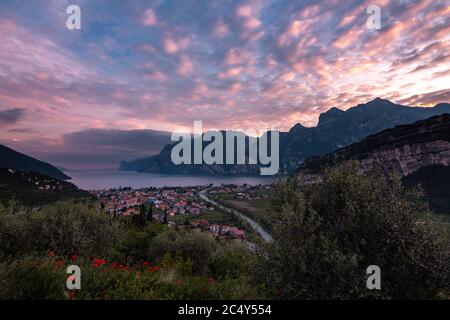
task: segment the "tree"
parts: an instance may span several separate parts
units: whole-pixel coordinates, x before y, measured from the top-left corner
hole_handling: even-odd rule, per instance
[[[96,255],[104,255],[111,251],[120,229],[116,223],[96,207],[79,202],[66,201],[43,207],[39,210],[30,214],[26,208],[11,206],[7,208],[0,207],[0,258],[16,257],[27,254],[45,252],[49,249],[61,255],[83,254],[87,256]]]
[[[150,222],[154,221],[153,220],[153,204],[151,204],[149,209],[146,215],[146,220]]]
[[[146,220],[145,215],[146,217],[145,209],[145,205],[143,204],[141,204],[140,209],[138,214],[134,214],[132,218],[132,224],[139,228],[141,228],[145,227],[146,223]]]
[[[419,191],[405,189],[398,177],[385,175],[376,170],[366,174],[358,174],[356,168],[348,164],[339,168],[328,170],[319,184],[300,186],[295,179],[274,185],[272,197],[272,209],[277,219],[273,234],[274,241],[261,252],[255,278],[259,283],[263,283],[269,296],[284,299],[355,299],[362,298],[429,299],[449,295],[450,248],[448,239],[435,222]],[[381,267],[381,290],[368,290],[366,286],[367,275],[366,270],[371,264]]]
[[[168,216],[167,209],[165,209],[164,212],[163,220],[163,224],[168,224]]]

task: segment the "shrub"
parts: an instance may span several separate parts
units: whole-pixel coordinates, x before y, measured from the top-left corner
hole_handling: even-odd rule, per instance
[[[111,222],[107,215],[95,208],[86,204],[70,202],[62,202],[47,206],[36,212],[15,206],[0,209],[0,255],[6,258],[36,252],[45,252],[49,249],[64,255],[76,254],[91,255],[103,255],[110,251],[115,242],[119,230],[117,224]]]
[[[236,279],[251,273],[255,262],[255,255],[252,254],[243,243],[237,242],[232,242],[230,243],[226,243],[219,246],[211,262],[209,267],[212,276],[219,279],[230,278]]]
[[[264,285],[270,297],[286,299],[342,299],[365,298],[428,299],[448,295],[449,283],[450,248],[448,240],[440,234],[419,192],[405,189],[397,177],[386,176],[376,171],[359,175],[351,164],[326,172],[322,182],[314,185],[300,186],[296,181],[282,182],[275,186],[272,198],[273,210],[278,219],[273,235],[274,241],[261,253],[255,279]],[[369,265],[378,265],[381,269],[381,280],[382,290],[367,290],[366,285],[366,270]]]
[[[64,270],[55,267],[53,263],[52,259],[32,256],[27,256],[9,263],[4,262],[0,264],[0,300],[11,299],[11,300],[40,299],[65,299],[65,286],[66,280]]]
[[[154,258],[162,258],[164,255],[169,254],[174,257],[179,256],[186,260],[191,260],[193,264],[193,272],[196,274],[205,274],[208,266],[212,259],[218,245],[215,239],[209,235],[201,232],[193,231],[177,231],[169,229],[168,231],[160,234],[151,241],[148,253],[148,256]]]
[[[115,251],[113,257],[119,260],[128,262],[129,263],[134,263],[146,260],[152,239],[156,237],[159,234],[165,232],[166,227],[160,224],[149,224],[143,228],[134,227],[133,225],[127,225],[121,230]]]

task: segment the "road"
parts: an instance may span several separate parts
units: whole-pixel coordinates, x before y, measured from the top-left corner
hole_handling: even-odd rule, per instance
[[[200,198],[209,203],[210,203],[226,212],[235,215],[240,218],[249,223],[254,230],[267,242],[271,242],[273,240],[271,235],[266,231],[264,229],[262,226],[249,217],[238,211],[234,209],[228,208],[222,205],[211,199],[207,197],[207,191],[211,188],[207,188],[202,190],[198,193],[198,194]]]

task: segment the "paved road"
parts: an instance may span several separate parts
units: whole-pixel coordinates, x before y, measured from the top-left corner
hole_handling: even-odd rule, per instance
[[[272,240],[272,236],[266,231],[265,231],[263,227],[252,219],[240,212],[234,209],[228,208],[222,205],[211,199],[207,197],[207,191],[211,188],[208,188],[201,190],[198,194],[201,199],[214,205],[219,208],[220,208],[226,212],[233,214],[239,217],[250,224],[253,229],[255,229],[262,238],[267,242],[271,242]]]

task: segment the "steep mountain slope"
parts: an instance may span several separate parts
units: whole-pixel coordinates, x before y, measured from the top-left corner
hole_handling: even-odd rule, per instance
[[[169,174],[208,174],[231,175],[258,175],[260,172],[258,165],[221,165],[217,164],[211,165],[202,164],[197,165],[191,164],[175,165],[172,161],[171,156],[173,144],[167,144],[158,155],[151,157],[138,159],[129,162],[125,161],[122,161],[119,168],[120,170],[139,171]],[[226,159],[226,142],[224,138],[223,145],[224,159]],[[248,146],[248,137],[241,133],[237,133],[243,136]],[[235,158],[237,154],[237,150],[235,146],[234,150]],[[193,154],[191,156],[191,163],[194,163]],[[194,148],[192,139],[191,145],[192,151]],[[203,142],[203,148],[209,143]],[[225,138],[225,132],[222,132],[222,133]]]
[[[33,206],[37,206],[65,199],[70,199],[91,198],[90,194],[86,191],[81,190],[71,183],[52,178],[35,172],[16,171],[11,169],[0,168],[0,202],[5,203],[13,199],[24,205]]]
[[[356,161],[359,170],[365,172],[376,166],[380,167],[386,172],[395,172],[404,177],[404,183],[410,186],[421,184],[432,207],[442,213],[450,213],[450,189],[448,185],[450,178],[450,114],[445,114],[416,122],[412,124],[399,126],[368,137],[358,142],[323,156],[317,156],[309,158],[300,166],[295,174],[298,178],[300,183],[309,183],[319,181],[322,173],[325,168],[339,165],[350,160]]]
[[[307,128],[298,123],[290,131],[280,133],[280,174],[288,174],[294,171],[303,161],[312,156],[326,154],[360,140],[370,135],[398,125],[410,123],[436,115],[450,112],[450,104],[443,103],[431,108],[425,108],[411,107],[395,104],[387,100],[378,99],[356,106],[345,111],[334,108],[320,115],[319,121],[316,127]],[[124,170],[143,171],[157,173],[186,173],[209,174],[213,173],[232,174],[259,174],[258,166],[238,165],[219,165],[215,166],[197,165],[182,165],[176,166],[171,162],[170,153],[173,145],[166,145],[159,155],[128,162],[122,162],[119,169]]]
[[[0,168],[4,168],[9,169],[25,171],[33,171],[54,178],[62,180],[67,180],[71,178],[65,174],[60,170],[50,164],[33,158],[18,152],[3,145],[0,145]]]
[[[416,121],[428,118],[432,116],[446,113],[450,113],[450,104],[439,104],[432,108],[427,108],[409,107],[395,104],[387,100],[383,100],[378,98],[368,103],[359,105],[344,111],[334,108],[320,115],[317,127],[311,128],[305,128],[302,130],[290,131],[281,141],[281,159],[282,167],[286,173],[294,171],[303,161],[312,156],[326,154],[356,142],[368,136],[389,128],[392,128],[399,125],[412,123]]]

